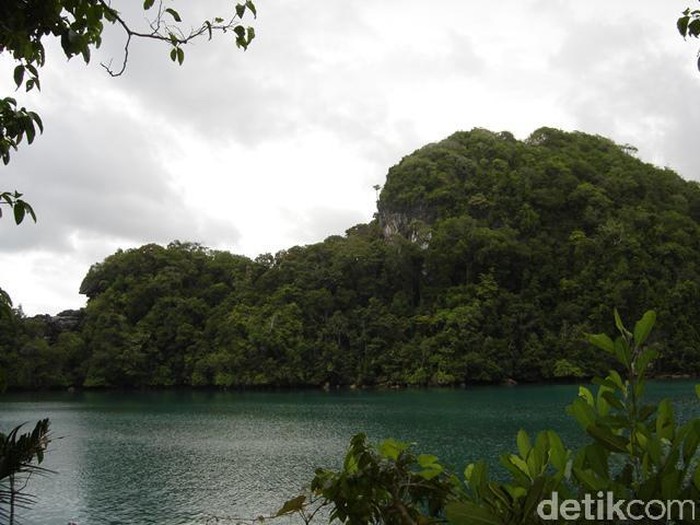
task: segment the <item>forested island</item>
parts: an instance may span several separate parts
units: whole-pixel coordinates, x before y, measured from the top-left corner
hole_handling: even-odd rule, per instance
[[[653,307],[659,315],[654,337],[660,354],[653,372],[658,375],[700,374],[700,185],[636,159],[633,148],[596,136],[541,127],[523,142],[508,133],[474,129],[421,148],[390,169],[373,220],[318,243],[249,258],[183,241],[119,251],[91,267],[79,290],[89,298],[84,309],[55,316],[25,317],[19,310],[0,320],[0,386],[8,389],[195,387],[241,388],[245,387],[458,385],[479,382],[568,380],[605,373],[612,361],[584,341],[584,333],[610,332],[613,306],[631,320]]]

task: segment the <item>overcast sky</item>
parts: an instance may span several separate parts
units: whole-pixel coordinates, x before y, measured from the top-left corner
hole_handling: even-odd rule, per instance
[[[237,51],[229,34],[188,47],[183,68],[170,63],[167,48],[154,42],[133,43],[126,74],[113,80],[100,68],[99,61],[120,60],[123,35],[111,29],[88,67],[77,58],[68,63],[52,45],[42,75],[42,93],[31,97],[13,92],[11,61],[0,58],[0,89],[41,114],[46,130],[32,146],[22,148],[0,172],[0,189],[22,191],[38,212],[38,222],[15,226],[6,213],[0,222],[0,285],[27,314],[51,313],[85,304],[77,289],[89,267],[119,249],[180,239],[251,256],[319,241],[372,218],[375,208],[374,184],[383,184],[388,168],[420,146],[475,127],[512,131],[520,140],[542,125],[583,131],[637,146],[642,160],[674,169],[686,179],[700,180],[700,74],[695,65],[699,41],[684,42],[674,26],[680,12],[696,0],[586,0],[502,0],[498,2],[465,0],[347,2],[343,0],[257,0],[256,40],[247,52]],[[201,0],[187,20],[225,13],[233,3]],[[133,11],[134,26],[143,22],[143,12]],[[133,0],[113,0],[118,9]]]

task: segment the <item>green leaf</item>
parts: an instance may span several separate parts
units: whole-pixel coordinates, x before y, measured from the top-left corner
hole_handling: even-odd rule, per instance
[[[37,113],[33,112],[28,113],[31,118],[36,124],[41,132],[43,133],[44,128],[43,127],[43,123],[41,119]]]
[[[17,225],[22,223],[25,215],[24,210],[24,206],[21,200],[14,203],[13,210],[14,218]]]
[[[473,490],[478,491],[485,486],[488,476],[488,467],[483,459],[476,463],[468,464],[464,471],[464,477],[466,482]]]
[[[650,363],[654,361],[659,355],[657,351],[649,349],[645,349],[640,355],[637,359],[636,366],[636,371],[641,374],[645,372]]]
[[[87,44],[81,49],[81,54],[85,63],[88,64],[90,60],[91,56],[90,48]]]
[[[532,470],[526,461],[518,456],[514,454],[509,455],[505,456],[505,460],[511,464],[519,469],[524,474],[529,477],[532,477]]]
[[[378,450],[379,453],[382,457],[393,460],[397,460],[400,454],[404,451],[409,448],[410,445],[407,443],[401,442],[391,438],[385,440],[379,445]]]
[[[700,400],[700,384],[696,384],[695,387],[695,391],[696,395]]]
[[[615,396],[614,392],[608,390],[604,390],[600,395],[609,405],[619,410],[624,410],[624,406],[621,400],[616,396]]]
[[[182,21],[180,16],[178,12],[175,10],[171,8],[166,8],[163,12],[170,14],[175,21],[176,22],[180,22]]]
[[[605,478],[609,477],[608,464],[608,460],[609,452],[603,445],[596,441],[594,441],[582,449],[583,455],[585,459],[584,463],[591,472],[595,473],[598,477]]]
[[[620,391],[624,391],[625,389],[624,384],[620,375],[617,371],[613,370],[610,370],[609,374],[606,379],[608,379],[614,383]]]
[[[258,17],[257,16],[257,12],[256,8],[254,4],[251,0],[247,0],[245,3],[246,7],[253,13],[254,18]]]
[[[614,312],[614,316],[615,324],[618,330],[621,334],[623,334],[627,333],[627,332],[626,328],[625,328],[618,311],[615,307]]]
[[[523,516],[530,516],[534,515],[536,506],[542,499],[544,489],[546,480],[544,477],[540,476],[533,480],[533,482],[527,493],[525,501],[523,505]]]
[[[615,356],[618,361],[628,369],[631,364],[631,353],[628,345],[626,341],[622,337],[618,337],[615,341]]]
[[[239,39],[245,39],[245,27],[239,25],[233,28],[233,31]]]
[[[35,136],[36,133],[32,122],[30,118],[28,123],[25,127],[25,132],[27,136],[27,140],[28,144],[29,144],[33,143]]]
[[[560,437],[556,432],[549,430],[551,431],[546,431],[549,444],[550,463],[559,471],[563,471],[565,470],[568,458],[568,454]]]
[[[108,22],[113,23],[116,21],[118,13],[116,10],[109,8],[105,8],[104,15],[105,18]]]
[[[523,459],[527,458],[528,454],[531,449],[531,443],[529,437],[527,433],[524,429],[520,429],[517,434],[516,441],[518,450],[520,455]]]
[[[660,438],[672,439],[675,427],[673,410],[670,401],[667,399],[663,399],[658,405],[658,412],[656,422],[656,432]]]
[[[677,27],[679,32],[683,37],[687,37],[687,32],[688,26],[690,19],[688,15],[682,17],[677,20]]]
[[[246,8],[246,6],[242,4],[237,4],[235,7],[236,15],[239,17],[237,18],[242,18],[244,15]]]
[[[596,424],[588,425],[587,432],[606,448],[614,452],[627,453],[627,440],[619,436],[612,433],[608,428],[600,426]]]
[[[15,83],[17,88],[19,88],[23,81],[24,76],[25,72],[25,68],[24,66],[20,64],[20,65],[16,66],[14,70],[14,75],[13,75]]]
[[[36,215],[32,207],[32,206],[25,202],[23,202],[23,203],[25,210],[25,215],[28,214],[31,216],[32,219],[36,224],[37,220]]]
[[[700,34],[700,19],[696,18],[691,21],[688,26],[688,35],[692,36],[697,38]]]
[[[423,478],[423,479],[430,480],[440,475],[444,470],[442,466],[436,463],[428,468],[426,468],[418,472],[417,471],[417,475]]]
[[[586,486],[593,491],[597,491],[601,489],[605,488],[605,482],[599,478],[589,469],[581,469],[574,467],[573,471],[577,479],[578,479]]]
[[[599,348],[604,350],[614,355],[614,343],[608,335],[602,333],[600,334],[586,334],[588,342]]]
[[[438,464],[437,462],[438,458],[437,456],[428,454],[418,454],[417,461],[420,466],[425,468],[434,466]]]
[[[155,0],[144,0],[143,7],[144,10],[149,10],[154,4]]]
[[[655,323],[656,319],[656,312],[649,309],[635,325],[634,332],[634,340],[637,347],[641,346],[647,338]]]
[[[184,60],[184,51],[182,48],[178,47],[177,50],[177,60],[179,65],[183,65],[182,64]]]
[[[177,48],[175,47],[171,48],[170,57],[173,62],[177,61]]]
[[[687,424],[687,431],[683,445],[683,459],[686,464],[693,458],[697,449],[700,444],[700,419],[697,419]]]
[[[578,392],[578,397],[584,399],[586,403],[590,406],[594,406],[594,398],[591,392],[587,387],[581,386],[580,385]]]
[[[567,408],[567,413],[573,416],[584,429],[595,421],[595,414],[592,406],[581,398],[576,398]]]
[[[486,508],[470,501],[460,501],[446,504],[446,513],[448,521],[454,525],[501,525],[501,520]]]

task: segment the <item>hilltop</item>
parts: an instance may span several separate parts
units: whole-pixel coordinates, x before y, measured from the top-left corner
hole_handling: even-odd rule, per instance
[[[649,307],[658,310],[657,341],[662,341],[656,374],[700,374],[700,335],[696,321],[700,316],[700,185],[636,159],[632,148],[601,137],[543,127],[521,142],[508,133],[474,129],[422,147],[390,168],[378,201],[375,219],[322,242],[251,259],[189,243],[174,242],[167,246],[150,245],[116,253],[91,267],[80,288],[89,300],[78,321],[63,329],[43,318],[3,320],[0,329],[1,367],[8,385],[15,388],[189,386],[447,385],[477,382],[560,380],[588,376],[604,371],[612,364],[582,341],[582,333],[608,331],[613,306],[627,319],[637,319]]]

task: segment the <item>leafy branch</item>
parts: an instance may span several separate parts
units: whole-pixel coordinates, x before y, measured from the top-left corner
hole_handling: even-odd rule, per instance
[[[683,16],[677,20],[677,27],[679,32],[684,38],[691,37],[697,38],[700,37],[700,9],[691,10],[690,8],[686,8],[683,12]],[[700,50],[698,53],[698,69],[700,69]]]
[[[110,0],[24,0],[0,2],[0,54],[9,54],[15,62],[13,77],[17,90],[24,85],[26,92],[41,88],[38,69],[45,64],[46,56],[43,39],[51,37],[57,38],[67,59],[80,55],[87,64],[91,58],[91,51],[100,47],[105,23],[118,24],[126,33],[123,59],[119,68],[113,70],[111,63],[101,64],[112,77],[120,76],[126,70],[132,38],[142,38],[165,42],[171,46],[170,59],[181,65],[185,57],[183,46],[195,39],[206,35],[211,39],[214,32],[233,32],[237,46],[245,50],[255,37],[255,30],[240,23],[248,11],[256,18],[257,12],[252,0],[236,4],[229,18],[216,17],[188,30],[184,30],[182,16],[174,9],[166,6],[159,0],[153,19],[149,22],[150,30],[140,31],[133,29],[116,9],[112,7]],[[43,132],[43,123],[37,114],[22,107],[18,109],[16,99],[8,97],[0,100],[0,157],[5,165],[9,163],[11,150],[16,150],[24,137],[30,145],[37,134]],[[15,221],[18,225],[26,215],[37,221],[32,207],[22,199],[20,192],[0,192],[0,204],[9,206],[14,211]],[[148,11],[154,7],[155,0],[143,0],[143,10]]]
[[[182,65],[185,56],[182,46],[206,34],[210,41],[214,32],[226,33],[232,31],[235,35],[235,42],[238,47],[246,50],[255,36],[254,28],[244,26],[240,23],[248,10],[256,17],[257,13],[254,3],[250,0],[236,5],[234,15],[227,20],[221,17],[216,17],[211,20],[206,20],[197,28],[191,28],[186,32],[181,28],[182,18],[177,10],[164,7],[162,1],[158,3],[154,19],[149,23],[150,32],[135,31],[105,0],[97,0],[105,9],[106,16],[111,21],[120,25],[126,34],[126,41],[124,47],[124,54],[121,66],[118,70],[112,69],[111,60],[108,64],[100,63],[112,77],[122,76],[127,67],[130,45],[133,37],[162,41],[171,45],[170,57],[172,61]],[[151,10],[156,0],[145,0],[143,6],[144,10]]]
[[[23,425],[14,428],[6,435],[0,432],[0,517],[11,525],[14,521],[17,508],[25,507],[33,503],[35,498],[31,495],[24,493],[31,475],[51,473],[52,471],[39,466],[43,461],[45,452],[51,440],[49,432],[49,419],[44,419],[37,422],[33,430],[22,434],[19,433]]]

